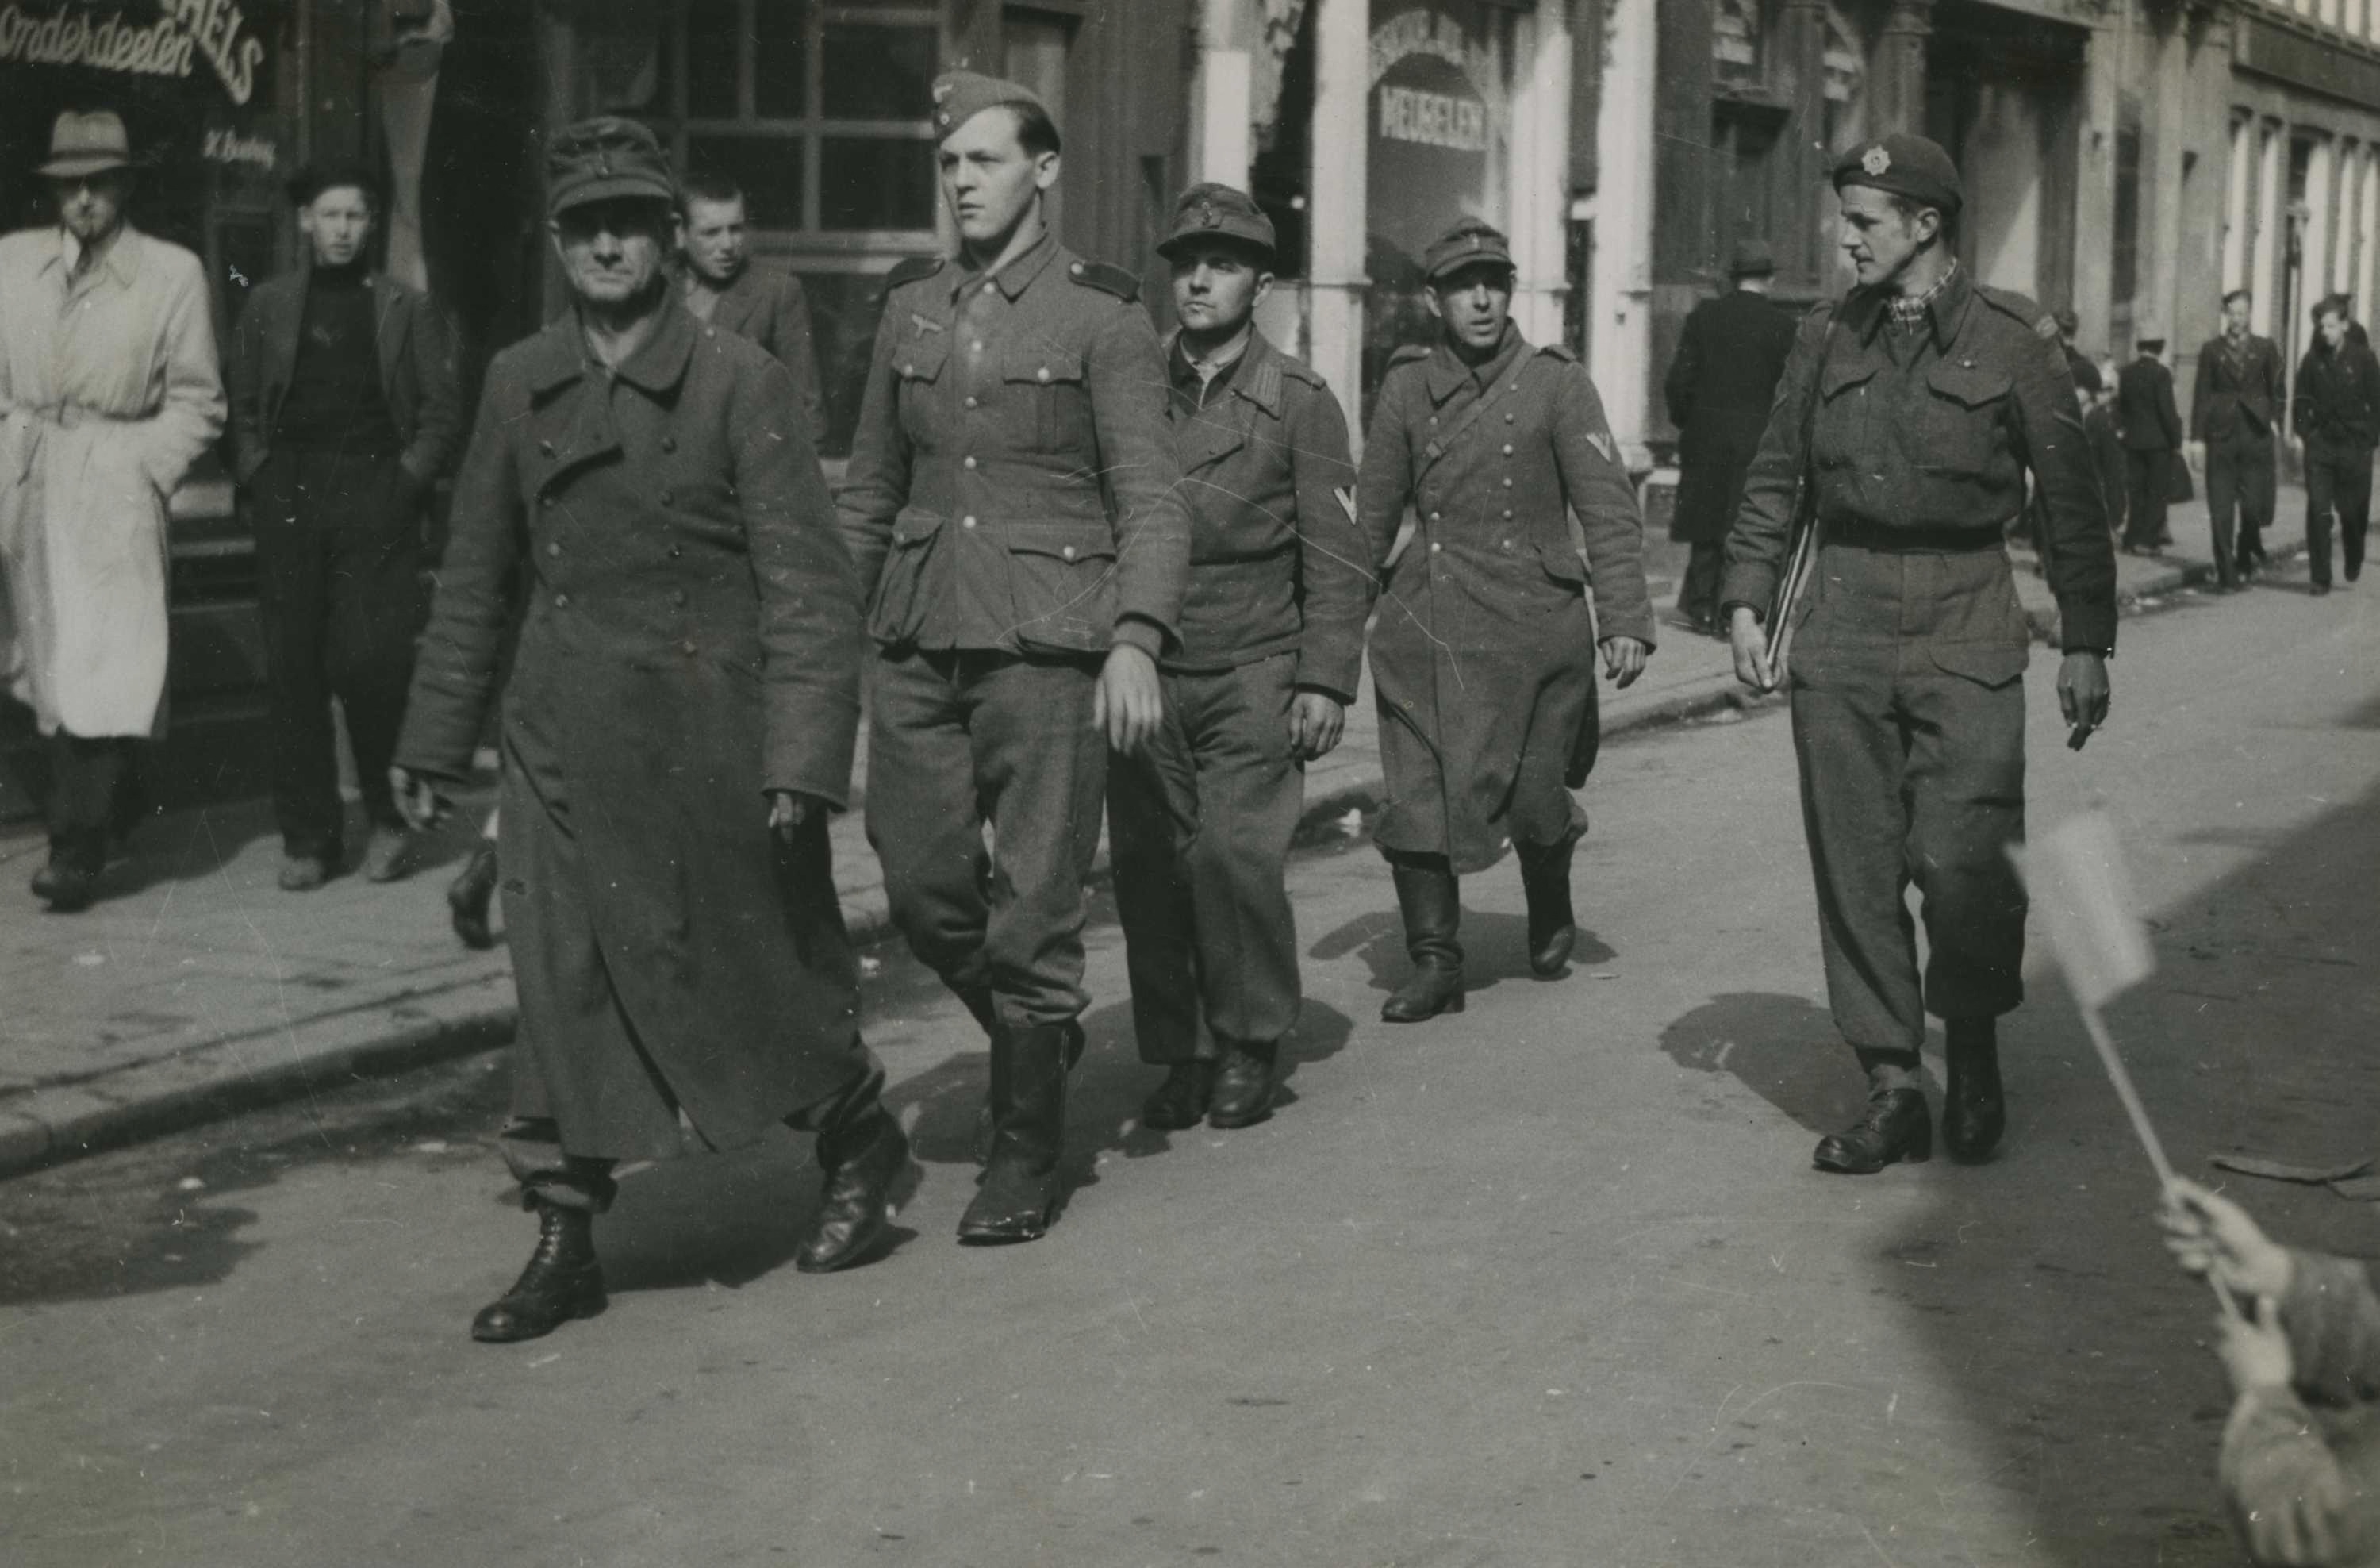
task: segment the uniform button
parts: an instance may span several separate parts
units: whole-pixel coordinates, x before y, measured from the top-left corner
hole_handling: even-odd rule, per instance
[[[913,362],[905,362],[902,367],[902,373],[905,376],[915,375],[915,366]]]
[[[1430,551],[1433,554],[1440,553],[1443,547],[1441,542],[1434,541],[1430,545]]]
[[[556,609],[566,609],[570,602],[569,596],[565,593],[557,593],[553,600],[553,604]]]
[[[1513,481],[1509,476],[1501,480],[1501,483],[1504,488],[1512,488]]]
[[[659,499],[661,505],[668,506],[674,504],[674,491],[665,488],[660,494]]]
[[[677,449],[674,437],[665,434],[661,440],[660,444],[662,450],[665,453],[673,453]]]
[[[1507,423],[1511,423],[1514,422],[1516,419],[1516,415],[1509,411],[1504,415],[1504,419]]]
[[[544,456],[550,458],[554,456],[554,446],[551,441],[540,441],[540,452]]]
[[[1047,383],[1050,378],[1050,372],[1045,365],[1037,371],[1037,381]]]
[[[976,409],[978,406],[978,399],[973,395],[969,395],[964,401],[964,407],[968,409]]]
[[[962,527],[970,529],[975,529],[978,525],[978,518],[974,516],[970,515],[963,517],[962,522]]]
[[[1077,261],[1070,265],[1069,271],[1072,275],[1079,276],[1083,274],[1085,270],[1083,263]]]
[[[547,552],[550,557],[560,557],[563,553],[563,548],[559,541],[548,543]]]
[[[1513,511],[1510,508],[1505,508],[1502,512],[1502,517],[1506,519],[1511,519],[1513,516]]]
[[[1430,516],[1431,522],[1437,522],[1442,520],[1442,513],[1438,511],[1433,511]]]
[[[687,602],[688,595],[685,590],[681,589],[674,591],[672,597],[674,605],[682,607]]]
[[[696,646],[689,640],[683,640],[680,645],[682,653],[690,657],[697,653]]]
[[[1427,422],[1433,425],[1439,422],[1437,415],[1430,416]]]
[[[554,504],[555,497],[551,492],[540,494],[539,503],[541,507],[551,508]]]
[[[1062,557],[1066,560],[1071,561],[1075,558],[1076,552],[1074,546],[1069,545],[1062,548]]]
[[[1502,454],[1508,456],[1513,454],[1514,449],[1512,444],[1507,443],[1502,447]]]
[[[973,456],[966,456],[963,461],[963,468],[968,470],[972,470],[978,468],[978,459]]]
[[[978,339],[971,343],[971,352],[981,353],[985,345]]]
[[[681,558],[683,553],[682,547],[673,543],[669,548],[667,553],[672,560]]]
[[[1507,552],[1512,548],[1512,542],[1510,539],[1506,539],[1500,541],[1500,548]]]

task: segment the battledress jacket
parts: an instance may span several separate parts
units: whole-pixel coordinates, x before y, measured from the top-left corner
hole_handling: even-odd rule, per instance
[[[2373,1568],[2380,1563],[2380,1303],[2362,1262],[2294,1250],[2291,1284],[2279,1303],[2279,1319],[2292,1348],[2293,1385],[2251,1391],[2239,1400],[2224,1431],[2219,1465],[2225,1501],[2254,1564],[2312,1568]]]
[[[1380,741],[1388,797],[1375,838],[1390,853],[1449,856],[1458,874],[1491,867],[1510,844],[1510,811],[1525,749],[1571,745],[1595,698],[1597,637],[1656,640],[1644,570],[1642,517],[1589,375],[1564,348],[1532,346],[1511,326],[1495,357],[1475,371],[1445,346],[1399,351],[1380,388],[1360,466],[1357,513],[1381,587],[1368,649],[1381,716]],[[1409,503],[1416,529],[1392,565],[1389,554]],[[1565,509],[1583,526],[1586,559],[1582,561]]]
[[[637,1159],[682,1152],[677,1106],[703,1146],[730,1147],[845,1084],[852,1070],[857,983],[827,868],[823,820],[787,854],[766,828],[767,790],[799,791],[841,806],[849,790],[863,648],[856,588],[790,378],[762,348],[672,306],[646,343],[610,374],[590,361],[574,315],[496,357],[455,491],[452,530],[398,747],[399,765],[449,781],[466,776],[495,686],[516,572],[528,600],[504,702],[504,862],[515,972],[521,997],[515,1111],[556,1119],[568,1153]]]

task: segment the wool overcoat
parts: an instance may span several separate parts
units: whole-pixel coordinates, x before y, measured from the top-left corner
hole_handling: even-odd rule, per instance
[[[1671,421],[1678,426],[1680,475],[1670,537],[1677,541],[1703,544],[1722,543],[1732,523],[1747,470],[1766,429],[1776,390],[1795,337],[1795,320],[1757,293],[1738,290],[1697,305],[1688,317],[1663,390]]]
[[[681,1152],[680,1107],[700,1146],[730,1147],[844,1086],[858,1069],[856,970],[834,900],[821,816],[789,853],[767,831],[765,790],[800,791],[841,806],[849,788],[863,645],[856,586],[790,378],[764,349],[670,307],[647,342],[611,373],[591,363],[574,316],[497,356],[456,487],[452,530],[398,750],[399,765],[448,780],[468,772],[511,613],[508,580],[527,595],[516,655],[504,695],[504,858],[520,1015],[514,1110],[556,1121],[570,1154],[637,1159]]]
[[[825,439],[820,376],[807,292],[798,277],[776,266],[752,261],[717,297],[708,324],[753,340],[783,364],[792,377],[798,404],[814,444]],[[683,299],[686,286],[682,275],[676,285]]]

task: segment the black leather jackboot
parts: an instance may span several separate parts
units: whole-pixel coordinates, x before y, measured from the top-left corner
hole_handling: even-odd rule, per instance
[[[995,1126],[990,1159],[977,1196],[965,1210],[957,1231],[963,1244],[995,1245],[1033,1240],[1046,1234],[1058,1194],[1058,1165],[1062,1145],[1068,1069],[1082,1049],[1080,1025],[1070,1022],[1012,1031],[995,1044],[995,1056],[1006,1056],[1004,1074],[996,1065],[994,1076],[1005,1091],[993,1102]]]
[[[1460,913],[1458,880],[1444,857],[1399,857],[1390,860],[1409,954],[1416,968],[1413,977],[1388,998],[1380,1012],[1384,1022],[1418,1023],[1441,1014],[1463,1011],[1463,952],[1458,940]]]
[[[1526,903],[1528,959],[1534,975],[1550,978],[1562,971],[1573,948],[1576,933],[1570,880],[1576,840],[1568,839],[1554,847],[1515,844]]]

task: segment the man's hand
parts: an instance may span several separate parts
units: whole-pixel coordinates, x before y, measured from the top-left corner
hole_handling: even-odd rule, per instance
[[[1606,676],[1620,689],[1629,687],[1643,673],[1650,651],[1645,643],[1633,637],[1616,636],[1603,639],[1600,645],[1604,660]]]
[[[409,827],[417,832],[427,832],[441,823],[451,809],[451,802],[439,794],[429,778],[402,766],[392,766],[389,771],[389,780],[395,805]]]
[[[817,796],[795,791],[772,789],[766,792],[769,802],[767,826],[782,843],[789,845],[801,830],[812,820],[823,817],[830,808],[825,801]]]
[[[2217,1319],[2218,1354],[2229,1376],[2236,1395],[2260,1389],[2289,1387],[2294,1378],[2293,1355],[2288,1334],[2279,1322],[2277,1310],[2272,1299],[2259,1296],[2252,1304],[2252,1315],[2222,1315]]]
[[[1109,652],[1094,692],[1093,727],[1102,731],[1111,749],[1122,754],[1135,754],[1156,735],[1162,720],[1162,692],[1155,662],[1144,650],[1128,643],[1116,643]]]
[[[1731,613],[1730,633],[1735,673],[1740,682],[1753,691],[1765,694],[1774,689],[1777,683],[1768,654],[1767,637],[1757,616],[1748,606],[1737,605]]]
[[[2109,709],[2110,690],[2105,661],[2098,653],[2075,650],[2065,655],[2057,681],[2057,691],[2062,713],[2070,728],[2069,748],[2080,751],[2095,731],[2105,724]]]
[[[2169,1185],[2160,1220],[2168,1249],[2186,1272],[2209,1278],[2219,1287],[2242,1299],[2283,1296],[2290,1286],[2294,1268],[2289,1251],[2271,1242],[2240,1206],[2185,1178],[2175,1177]]]
[[[1293,760],[1311,762],[1330,753],[1339,743],[1343,733],[1344,707],[1337,699],[1320,691],[1302,690],[1295,694],[1289,716],[1290,745]]]

